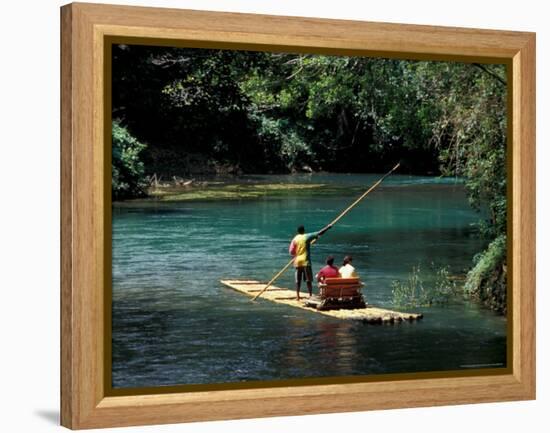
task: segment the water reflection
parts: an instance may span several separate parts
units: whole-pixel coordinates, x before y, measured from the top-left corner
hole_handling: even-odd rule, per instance
[[[331,366],[336,375],[348,375],[353,374],[354,367],[357,363],[357,346],[358,342],[355,333],[352,328],[358,325],[343,321],[337,322],[320,322],[317,331],[319,334],[319,343],[323,350],[321,353],[321,363],[326,366]],[[363,350],[368,350],[368,347],[363,346]]]

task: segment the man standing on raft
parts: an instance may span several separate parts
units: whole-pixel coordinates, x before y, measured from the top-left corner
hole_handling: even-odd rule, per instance
[[[297,300],[300,300],[300,292],[302,278],[306,283],[310,297],[312,294],[312,284],[313,276],[311,264],[310,249],[311,243],[331,228],[332,224],[330,224],[318,232],[306,233],[303,224],[297,228],[297,234],[293,239],[289,247],[289,253],[294,257],[295,277],[297,297]]]

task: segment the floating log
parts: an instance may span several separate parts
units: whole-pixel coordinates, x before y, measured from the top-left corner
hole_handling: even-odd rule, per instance
[[[262,294],[262,298],[269,301],[282,304],[335,318],[346,320],[355,320],[362,321],[366,323],[394,323],[404,321],[412,321],[420,319],[424,316],[419,313],[408,313],[395,311],[381,308],[370,305],[362,308],[348,309],[316,310],[318,309],[306,305],[307,295],[300,300],[296,300],[296,294],[295,290],[270,286],[270,288]],[[263,290],[266,284],[255,280],[221,280],[222,284],[236,291],[251,297],[254,297]]]

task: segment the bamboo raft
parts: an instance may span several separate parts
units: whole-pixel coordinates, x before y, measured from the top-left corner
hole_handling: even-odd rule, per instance
[[[275,286],[270,286],[269,290],[263,292],[262,298],[269,301],[290,306],[336,318],[346,320],[355,320],[367,323],[393,323],[405,321],[414,321],[422,318],[424,316],[419,313],[409,313],[401,312],[380,308],[370,305],[362,308],[349,309],[318,310],[305,304],[306,298],[302,298],[300,301],[296,300],[296,291]],[[236,291],[251,297],[255,297],[259,293],[265,288],[265,283],[254,280],[221,280],[222,284]]]

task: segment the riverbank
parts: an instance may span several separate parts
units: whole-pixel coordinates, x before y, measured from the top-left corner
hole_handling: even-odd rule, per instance
[[[319,190],[327,186],[324,184],[317,184],[295,183],[291,184],[277,183],[271,183],[237,182],[233,179],[229,179],[225,181],[196,181],[192,180],[181,181],[177,180],[170,183],[158,184],[151,186],[147,191],[148,198],[156,200],[167,201],[217,200],[230,200],[251,199],[269,196],[276,196],[284,194],[299,194],[306,191]]]
[[[293,196],[298,197],[316,195],[361,194],[384,174],[339,174],[324,172],[316,173],[298,173],[290,175],[232,175],[200,176],[189,178],[174,177],[166,180],[156,176],[150,178],[142,197],[116,202],[119,204],[124,202],[149,201],[174,202],[224,200],[238,200],[285,197]],[[418,185],[424,185],[428,188],[434,185],[446,185],[451,186],[464,184],[461,178],[450,178],[406,175],[393,175],[382,183],[381,188],[413,184]],[[337,184],[333,183],[335,178],[345,181]],[[364,179],[364,182],[358,182],[357,179]]]

